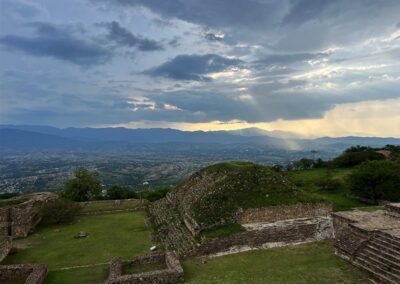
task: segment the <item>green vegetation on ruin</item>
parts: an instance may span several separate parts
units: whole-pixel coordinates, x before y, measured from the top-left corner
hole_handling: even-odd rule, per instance
[[[183,262],[185,273],[186,283],[213,283],[228,284],[255,283],[298,284],[344,283],[353,284],[360,283],[366,283],[366,279],[361,272],[345,261],[334,255],[334,249],[331,242],[318,242],[309,244],[264,250],[259,250],[230,255],[209,259],[206,263],[202,263],[199,259],[193,258],[188,259]]]
[[[8,256],[4,262],[5,264],[28,263],[48,263],[50,271],[63,268],[86,265],[91,265],[109,262],[113,256],[119,256],[126,260],[136,256],[149,252],[149,248],[152,244],[149,237],[150,232],[145,223],[145,212],[130,212],[91,216],[80,216],[78,220],[73,224],[47,227],[37,229],[35,233],[25,238],[14,240],[14,246],[19,248],[17,253]],[[75,239],[74,236],[80,231],[88,232],[87,238]]]
[[[326,168],[316,168],[318,169],[303,170],[289,171],[285,173],[287,178],[305,193],[312,197],[323,199],[332,203],[334,211],[339,211],[350,210],[356,207],[368,207],[368,204],[352,197],[346,180],[353,170],[352,168],[338,168],[334,169]]]
[[[230,223],[232,224],[226,224],[212,227],[212,228],[204,230],[201,233],[201,237],[214,238],[226,236],[244,231],[245,231],[245,228],[240,224],[234,223]]]
[[[202,170],[193,176],[177,190],[184,194],[184,191],[189,192],[191,182],[198,177],[202,178],[208,176],[211,182],[202,188],[202,198],[197,199],[190,205],[193,216],[198,222],[209,225],[219,224],[222,220],[229,221],[235,212],[241,208],[255,208],[280,205],[287,205],[301,203],[313,203],[321,200],[321,198],[309,195],[296,188],[294,184],[288,181],[282,174],[264,166],[251,163],[241,162],[229,162],[210,166]]]
[[[0,199],[0,207],[5,207],[13,205],[17,205],[22,203],[28,200],[29,199],[23,198],[12,198],[8,199]]]

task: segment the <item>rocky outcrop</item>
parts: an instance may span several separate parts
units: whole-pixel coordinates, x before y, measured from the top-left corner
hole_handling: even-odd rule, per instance
[[[9,237],[4,237],[0,236],[0,263],[5,259],[11,250],[12,248],[12,239]]]

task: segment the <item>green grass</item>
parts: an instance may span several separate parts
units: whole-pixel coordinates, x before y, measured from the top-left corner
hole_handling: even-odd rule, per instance
[[[124,263],[123,267],[122,274],[133,274],[147,272],[157,270],[162,270],[167,269],[167,267],[165,263],[152,263],[148,264],[134,265],[132,266],[127,263]]]
[[[246,230],[245,229],[241,224],[233,223],[231,224],[228,224],[216,226],[212,228],[204,230],[201,232],[201,236],[204,236],[210,238],[215,238],[219,237],[226,236]]]
[[[327,200],[332,203],[334,211],[343,211],[358,207],[367,207],[369,204],[363,202],[349,196],[349,190],[346,183],[346,178],[352,171],[352,169],[330,169],[323,168],[319,169],[291,171],[286,173],[287,178],[311,197]],[[321,184],[327,180],[336,180],[340,182],[341,186],[334,190],[326,190],[321,187]]]
[[[44,284],[68,284],[75,283],[94,284],[103,283],[107,279],[109,271],[109,265],[101,265],[99,266],[95,266],[87,268],[77,268],[68,270],[54,271],[50,271],[45,279]]]
[[[44,263],[48,264],[50,270],[66,267],[95,264],[109,262],[113,256],[119,256],[125,259],[129,259],[133,257],[144,253],[148,253],[149,248],[152,244],[149,239],[150,232],[145,224],[145,212],[133,212],[129,213],[118,213],[105,215],[87,216],[80,217],[78,221],[72,225],[56,226],[44,228],[40,228],[32,235],[26,238],[14,240],[14,246],[25,248],[6,258],[4,262],[8,264],[25,263]],[[87,238],[77,239],[72,238],[80,231],[84,231],[89,234]]]
[[[20,204],[28,200],[29,199],[23,198],[12,198],[10,199],[0,199],[0,207],[5,207],[7,206]]]
[[[298,246],[254,251],[209,259],[204,265],[200,260],[193,258],[185,260],[183,264],[185,272],[186,283],[215,283],[224,284],[247,283],[302,284],[318,284],[347,283],[351,284],[362,283],[367,283],[362,273],[343,260],[334,255],[334,250],[331,242],[322,242]]]
[[[89,213],[94,212],[105,211],[122,210],[135,208],[144,205],[144,201],[137,199],[133,199],[135,200],[121,200],[120,204],[116,205],[114,200],[100,201],[94,201],[89,203],[85,205],[82,204],[82,209],[81,213]]]

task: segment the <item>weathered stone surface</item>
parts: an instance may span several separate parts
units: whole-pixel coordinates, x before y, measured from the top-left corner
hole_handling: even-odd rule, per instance
[[[0,283],[6,283],[10,281],[17,280],[25,279],[25,284],[41,284],[45,278],[48,272],[47,265],[39,264],[20,264],[16,265],[4,265],[0,266]]]
[[[0,263],[5,259],[11,250],[12,248],[12,239],[9,237],[1,237],[0,235]]]
[[[143,283],[154,284],[173,283],[180,282],[184,280],[184,274],[183,269],[176,254],[171,252],[167,252],[164,254],[153,254],[141,256],[134,259],[129,262],[133,265],[136,265],[154,263],[165,263],[168,269],[157,270],[148,272],[133,274],[126,275],[122,275],[122,260],[119,258],[113,258],[110,267],[110,272],[108,280],[104,283],[109,284],[130,284]]]
[[[330,217],[308,218],[278,221],[270,223],[255,223],[245,225],[246,231],[224,237],[208,239],[204,239],[197,251],[199,255],[224,254],[234,251],[241,251],[243,247],[246,250],[267,247],[283,246],[291,244],[323,240],[333,238],[331,221]]]
[[[237,213],[237,222],[241,224],[253,223],[262,222],[273,222],[281,220],[304,218],[310,218],[322,216],[329,216],[332,211],[332,205],[329,203],[314,203],[310,204],[299,204],[279,206],[274,206],[262,208],[250,208]]]
[[[22,203],[14,205],[4,207],[0,208],[0,234],[4,236],[21,237],[25,237],[32,232],[41,219],[39,212],[39,209],[42,204],[50,201],[57,197],[53,194],[47,193],[35,193],[37,194],[24,195],[22,198],[26,199],[26,201]]]
[[[333,222],[335,237],[335,245],[337,254],[369,273],[374,280],[380,283],[400,283],[400,218],[396,213],[398,208],[400,208],[400,204],[391,204],[385,207],[386,210],[380,210],[373,212],[365,212],[357,210],[337,213],[333,214]]]

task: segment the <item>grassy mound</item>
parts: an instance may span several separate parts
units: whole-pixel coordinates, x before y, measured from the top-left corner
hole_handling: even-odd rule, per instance
[[[317,201],[304,194],[279,173],[267,167],[251,163],[237,162],[230,162],[213,165],[205,168],[193,175],[174,192],[178,198],[180,209],[193,218],[203,227],[211,227],[215,225],[230,223],[234,220],[235,213],[240,209],[264,207],[278,205],[286,205],[300,203],[309,203]]]

